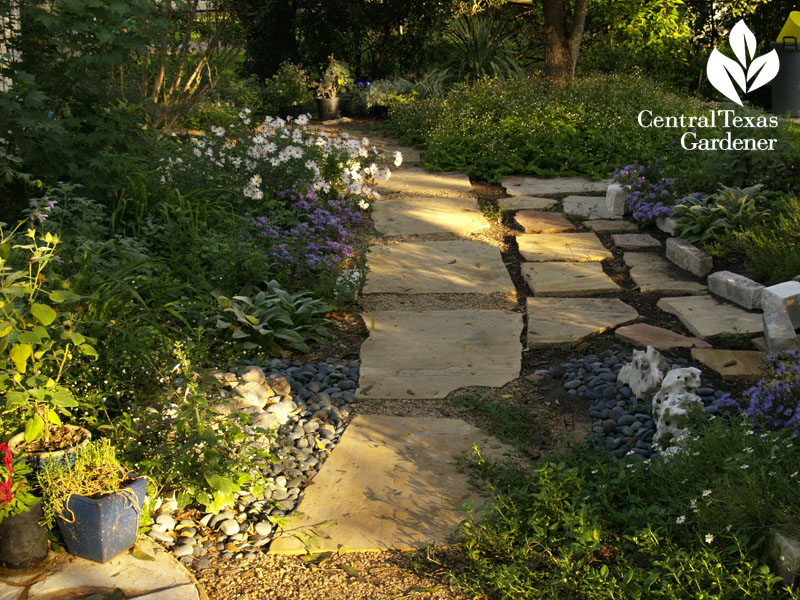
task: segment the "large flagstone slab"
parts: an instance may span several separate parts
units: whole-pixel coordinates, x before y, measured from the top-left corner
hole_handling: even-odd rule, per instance
[[[540,348],[559,344],[574,343],[617,326],[633,322],[639,318],[637,311],[617,298],[529,298],[527,300],[528,328],[527,348]]]
[[[387,180],[377,181],[377,190],[382,193],[387,192],[397,192],[430,196],[431,195],[447,195],[472,196],[472,187],[467,175],[459,173],[433,173],[418,169],[402,169],[404,170],[393,171],[391,177]]]
[[[449,197],[401,196],[399,197],[390,197],[373,205],[372,217],[376,230],[388,236],[405,235],[418,235],[443,232],[460,233],[468,233],[489,227],[489,223],[484,217],[475,200],[465,198]]]
[[[610,180],[593,181],[578,177],[563,177],[545,178],[523,177],[506,177],[501,180],[501,184],[511,196],[543,196],[554,194],[572,194],[590,192],[605,192],[610,184]]]
[[[515,216],[517,223],[523,227],[526,233],[555,233],[573,231],[576,227],[559,212],[531,211],[526,210],[517,212]]]
[[[710,344],[698,338],[688,337],[666,329],[645,323],[637,323],[615,329],[615,337],[638,347],[645,348],[650,345],[660,350],[666,350],[676,348],[711,348]]]
[[[521,351],[522,314],[513,312],[492,310],[445,310],[420,312],[400,311],[383,311],[361,315],[369,331],[369,337],[361,346],[361,361],[358,397],[387,399],[400,398],[443,398],[456,389],[469,386],[499,387],[519,376],[521,365]]]
[[[658,308],[678,317],[690,332],[699,337],[704,338],[724,334],[742,334],[759,333],[763,331],[761,313],[751,313],[729,304],[721,302],[711,295],[700,296],[668,297],[660,299],[657,304]]]
[[[605,274],[599,262],[542,262],[540,263],[522,263],[521,268],[522,274],[530,288],[536,296],[588,296],[600,293],[619,292],[620,288],[612,279]]]
[[[559,233],[557,234],[523,234],[516,237],[520,253],[526,261],[537,262],[572,261],[576,262],[593,261],[600,261],[613,258],[613,254],[605,248],[599,238],[593,233]]]
[[[490,457],[498,458],[511,449],[460,419],[358,415],[351,423],[298,505],[300,516],[290,517],[280,536],[272,542],[269,553],[298,554],[307,552],[303,540],[318,532],[321,542],[313,548],[313,552],[336,551],[345,545],[348,551],[381,551],[391,549],[408,550],[449,543],[459,523],[469,516],[462,509],[470,502],[474,510],[486,502],[487,496],[471,486],[468,476],[456,464],[463,451],[470,454],[475,443]]]
[[[605,197],[591,196],[569,196],[563,199],[563,213],[575,215],[592,219],[603,219],[607,220],[620,219],[623,217],[608,210]]]
[[[498,248],[478,242],[466,240],[410,242],[371,247],[368,257],[369,269],[363,294],[391,293],[400,294],[452,293],[472,293],[476,294],[511,293],[515,290]]]
[[[594,232],[619,232],[617,231],[633,232],[637,231],[638,227],[634,223],[621,219],[612,220],[606,219],[599,219],[595,220],[589,220],[582,223]]]
[[[691,351],[692,357],[718,373],[728,379],[746,379],[760,377],[765,374],[758,368],[765,356],[765,352],[703,348],[696,348]]]
[[[698,282],[687,280],[678,275],[679,271],[668,261],[656,254],[640,252],[626,252],[623,256],[624,261],[631,269],[629,274],[642,293],[673,294],[695,294],[705,292],[707,288]]]
[[[514,211],[517,210],[547,210],[555,207],[558,203],[555,199],[543,198],[528,196],[515,196],[517,197],[504,198],[498,199],[504,210]]]

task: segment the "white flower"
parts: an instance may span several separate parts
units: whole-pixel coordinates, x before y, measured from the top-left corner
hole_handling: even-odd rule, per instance
[[[679,524],[684,524],[686,520],[686,517],[683,515],[680,516],[676,518],[676,523]]]
[[[225,135],[225,129],[222,127],[215,126],[211,125],[211,130],[213,134],[219,137],[221,137]]]
[[[707,544],[711,544],[714,540],[714,536],[710,533],[705,535],[704,539]]]
[[[400,167],[403,161],[403,157],[401,152],[396,150],[394,160],[394,164],[396,167]]]
[[[744,464],[740,466],[741,467],[739,468],[744,470],[749,468],[749,465],[745,464]]]
[[[194,155],[198,157],[200,157],[202,156],[202,152],[199,147],[195,147],[193,150]]]
[[[363,199],[359,201],[359,205],[363,210],[367,210],[368,209],[370,205],[369,204],[366,200]]]
[[[301,114],[295,121],[295,123],[299,125],[304,126],[308,123],[310,117],[306,114]]]
[[[709,496],[712,494],[712,490],[711,489],[707,489],[703,491],[702,496],[705,497]]]

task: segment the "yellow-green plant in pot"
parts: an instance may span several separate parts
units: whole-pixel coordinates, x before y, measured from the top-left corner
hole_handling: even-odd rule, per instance
[[[21,235],[23,223],[7,232],[4,224],[0,222],[0,397],[4,397],[3,418],[4,427],[18,426],[24,430],[10,440],[9,445],[13,453],[55,452],[57,456],[68,448],[84,443],[89,439],[88,431],[63,424],[62,417],[71,415],[70,410],[79,406],[79,402],[61,380],[68,363],[76,353],[96,357],[97,353],[88,339],[77,331],[64,306],[79,299],[77,295],[67,289],[54,289],[52,267],[59,238],[49,233],[41,235],[30,227]],[[31,460],[35,469],[39,467],[37,460]],[[13,430],[0,431],[9,435]]]
[[[106,562],[135,544],[147,487],[147,479],[127,471],[118,460],[115,449],[106,438],[91,443],[77,451],[74,463],[47,463],[38,477],[44,501],[45,522],[51,527],[56,523],[71,554],[99,562]]]

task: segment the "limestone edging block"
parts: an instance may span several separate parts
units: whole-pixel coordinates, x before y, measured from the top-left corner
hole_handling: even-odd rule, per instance
[[[578,342],[592,335],[597,334],[617,326],[633,322],[639,318],[637,311],[617,298],[529,298],[527,300],[528,328],[527,348],[539,348],[559,344]]]
[[[559,177],[549,178],[519,177],[513,176],[501,178],[501,184],[510,196],[535,196],[557,194],[573,194],[589,192],[605,192],[611,181],[607,180],[592,181],[579,177]]]
[[[467,240],[408,242],[370,247],[368,258],[369,269],[363,291],[364,295],[382,293],[409,294],[442,293],[468,293],[479,294],[502,293],[513,294],[515,290],[498,248],[479,242]]]
[[[709,291],[714,294],[720,296],[737,304],[749,310],[761,308],[761,302],[764,286],[744,276],[727,271],[718,271],[709,275],[707,280]]]
[[[463,452],[471,453],[474,442],[490,457],[499,459],[511,449],[461,419],[359,415],[352,420],[341,439],[308,488],[298,508],[299,516],[291,517],[281,536],[272,542],[269,553],[298,554],[307,552],[299,538],[310,533],[309,528],[325,522],[327,526],[319,530],[321,545],[314,548],[314,552],[338,550],[345,545],[348,551],[380,551],[390,549],[408,550],[447,543],[459,524],[467,516],[460,510],[470,501],[475,509],[486,501],[487,495],[473,488],[466,473],[456,463]]]
[[[516,237],[520,253],[526,261],[539,262],[572,261],[580,262],[587,261],[600,261],[613,258],[613,254],[605,248],[595,233],[559,233],[557,234],[523,234]]]
[[[533,263],[522,263],[521,272],[529,287],[537,297],[546,296],[587,296],[599,293],[611,293],[620,291],[619,287],[603,270],[602,265],[598,262],[537,262]]]
[[[389,179],[377,182],[376,187],[379,192],[397,192],[429,196],[434,195],[447,195],[472,196],[472,186],[467,175],[460,173],[434,173],[415,168],[393,171]]]
[[[362,343],[359,387],[356,394],[358,398],[369,399],[443,398],[456,389],[469,386],[499,387],[518,377],[521,369],[522,346],[520,341],[523,325],[522,314],[509,311],[487,310],[447,310],[443,311],[379,311],[362,315],[370,336]]]
[[[696,246],[687,241],[677,237],[673,237],[667,239],[666,248],[666,257],[680,267],[699,277],[703,277],[709,274],[713,268],[713,261],[712,257]]]
[[[387,236],[408,235],[419,235],[444,232],[459,233],[470,233],[488,227],[489,223],[485,218],[473,199],[450,197],[398,196],[381,200],[373,205],[372,217],[376,230]]]
[[[751,313],[739,308],[719,301],[711,295],[699,296],[666,297],[659,300],[657,304],[658,308],[678,317],[691,333],[701,338],[706,338],[723,334],[742,334],[761,333],[763,329],[761,314]]]

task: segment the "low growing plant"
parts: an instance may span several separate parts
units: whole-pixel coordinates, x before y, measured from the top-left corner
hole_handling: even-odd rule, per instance
[[[289,61],[284,61],[274,75],[266,81],[262,95],[265,107],[271,114],[275,114],[284,109],[304,104],[313,99],[312,84],[309,74],[304,68]]]
[[[767,199],[763,185],[758,184],[747,188],[721,186],[718,192],[705,198],[691,197],[685,199],[673,208],[677,235],[690,242],[704,242],[718,240],[734,231],[746,231],[764,222],[770,216],[770,210],[766,208]]]

